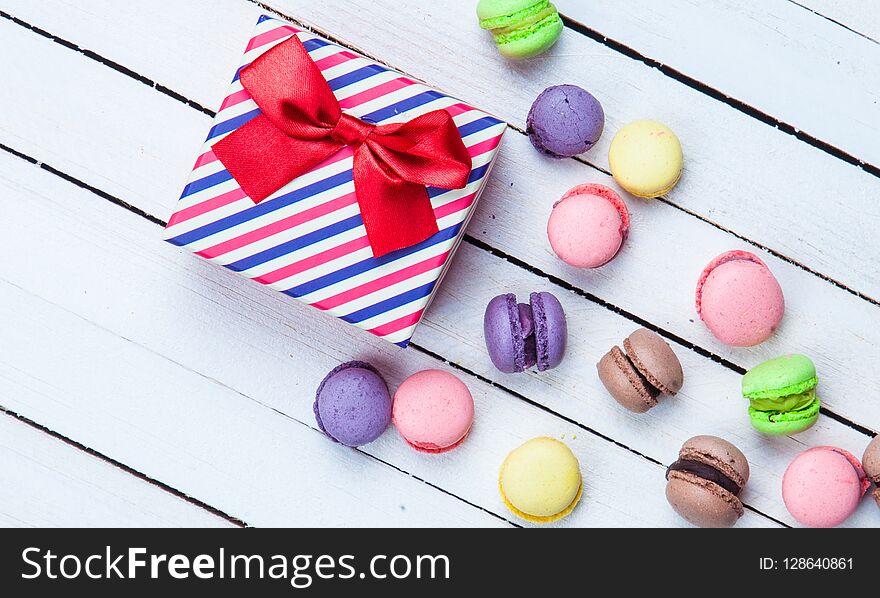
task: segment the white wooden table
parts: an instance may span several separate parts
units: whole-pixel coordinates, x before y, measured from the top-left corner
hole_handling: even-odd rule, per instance
[[[287,526],[521,526],[505,509],[495,488],[498,468],[507,451],[536,434],[564,438],[581,460],[586,486],[583,502],[560,526],[684,526],[664,501],[664,469],[685,439],[696,434],[719,434],[742,448],[753,466],[741,528],[794,525],[780,498],[780,478],[790,460],[808,445],[832,444],[859,454],[880,425],[880,9],[872,0],[558,0],[568,26],[551,53],[527,63],[507,63],[477,25],[473,0],[268,0],[268,6],[244,0],[0,0],[0,115],[0,405],[0,525]],[[493,177],[446,280],[408,350],[400,350],[160,241],[161,232],[258,15],[268,11],[288,17],[502,117],[511,123]],[[369,359],[386,373],[392,388],[414,370],[447,367],[465,380],[476,398],[476,427],[463,447],[445,456],[425,456],[408,449],[393,430],[361,450],[346,449],[321,437],[310,409],[315,387],[329,368],[349,359]],[[628,197],[633,233],[615,262],[594,272],[573,270],[554,257],[542,232],[552,203],[569,187],[587,180],[610,184],[606,151],[616,129],[641,116],[665,121],[678,133],[686,151],[683,181],[666,197],[652,202]],[[693,287],[707,260],[733,247],[757,252],[778,276],[787,297],[786,320],[770,341],[751,349],[730,349],[715,341],[693,312]],[[482,345],[481,318],[487,299],[501,291],[551,290],[561,298],[569,316],[570,350],[561,368],[508,377],[494,370]],[[816,361],[825,412],[813,429],[796,437],[768,438],[751,431],[739,388],[742,369],[784,352],[805,352]],[[681,394],[642,416],[623,411],[607,396],[594,373],[596,360],[640,324],[657,329],[672,343],[685,368],[686,384]],[[550,161],[533,150],[523,132],[527,107],[544,86],[576,83],[595,93],[607,112],[606,135],[579,160]],[[847,525],[878,527],[880,512],[867,500]]]

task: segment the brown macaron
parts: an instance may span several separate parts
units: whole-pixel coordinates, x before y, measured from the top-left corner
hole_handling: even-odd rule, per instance
[[[628,410],[638,413],[644,413],[656,405],[658,396],[662,393],[674,395],[680,390],[683,384],[683,373],[680,362],[671,347],[658,334],[641,327],[623,341],[623,350],[616,345],[603,356],[597,366],[599,378],[615,400]]]
[[[865,451],[862,460],[862,465],[865,472],[869,479],[877,486],[873,491],[873,496],[879,507],[880,505],[880,434],[870,442]]]
[[[744,510],[739,495],[749,478],[749,467],[747,459],[739,449],[725,440],[712,436],[696,436],[685,442],[680,451],[678,460],[667,468],[667,479],[666,496],[669,503],[679,515],[694,525],[705,528],[717,528],[732,527],[743,514]]]

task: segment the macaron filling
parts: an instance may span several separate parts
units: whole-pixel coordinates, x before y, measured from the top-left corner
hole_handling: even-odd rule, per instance
[[[515,295],[510,293],[505,296],[505,301],[507,309],[510,326],[511,337],[513,342],[515,372],[522,372],[527,366],[528,359],[526,355],[525,342],[525,338],[523,334],[523,319],[524,311],[521,304],[517,304]]]
[[[623,343],[626,354],[626,358],[630,361],[637,372],[647,383],[653,389],[657,391],[657,395],[662,394],[667,394],[674,397],[678,390],[665,386],[656,376],[655,377],[639,358],[629,338],[626,338]]]
[[[520,372],[527,368],[534,366],[538,362],[537,355],[534,309],[532,305],[517,302],[513,293],[505,295],[514,349],[515,372]]]
[[[780,412],[797,411],[807,408],[816,400],[816,393],[814,388],[801,393],[775,397],[761,398],[750,398],[750,407],[755,410],[760,411]]]
[[[631,357],[617,346],[611,349],[615,363],[624,370],[634,388],[641,394],[648,394],[644,397],[647,404],[656,405],[656,398],[660,395],[662,391],[653,385],[646,376],[641,373]]]
[[[536,363],[539,371],[544,371],[550,368],[550,350],[548,334],[545,328],[542,325],[540,331],[535,328],[532,329],[532,335],[526,339],[530,339],[535,352],[535,360],[532,364]],[[529,311],[533,316],[533,322],[547,322],[543,298],[540,293],[532,293],[530,296],[530,304]]]
[[[500,45],[518,40],[528,36],[541,29],[554,23],[559,20],[555,6],[548,3],[548,6],[536,14],[526,17],[520,21],[507,27],[494,29],[492,32],[495,37],[496,43]]]
[[[714,483],[736,496],[740,493],[742,489],[740,485],[721,471],[710,465],[702,462],[685,459],[680,458],[668,467],[666,473],[667,481],[671,472],[678,471],[690,473],[700,478]]]
[[[807,420],[818,417],[820,409],[820,401],[816,399],[801,409],[782,411],[771,411],[759,410],[749,406],[748,414],[753,421],[775,423],[790,423]]]
[[[519,302],[518,307],[518,314],[523,344],[524,358],[524,369],[529,368],[539,363],[537,353],[537,336],[535,332],[535,322],[533,314],[533,306]]]
[[[547,0],[539,0],[532,5],[509,14],[504,14],[480,19],[479,24],[482,29],[491,30],[507,30],[515,28],[521,23],[527,21],[535,22],[546,17],[548,11],[551,14],[556,12],[556,8]]]
[[[763,388],[744,391],[744,397],[754,400],[757,399],[770,398],[772,399],[785,397],[789,395],[802,395],[807,393],[816,387],[818,383],[818,377],[814,375],[812,377],[781,388]],[[745,377],[749,376],[749,372],[747,372]],[[746,385],[746,380],[744,380],[744,388]]]

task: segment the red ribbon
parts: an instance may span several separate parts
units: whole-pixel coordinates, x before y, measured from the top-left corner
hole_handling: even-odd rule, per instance
[[[298,38],[294,36],[260,56],[240,73],[241,83],[263,112],[214,145],[213,151],[249,197],[258,203],[295,178],[305,173],[347,145],[354,149],[353,176],[356,196],[372,250],[375,257],[424,241],[439,230],[426,189],[428,185],[449,189],[465,187],[471,168],[471,160],[451,116],[444,110],[435,110],[403,123],[376,126],[342,112],[332,90]]]

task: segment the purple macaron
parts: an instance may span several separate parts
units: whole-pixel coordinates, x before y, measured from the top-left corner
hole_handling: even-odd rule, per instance
[[[331,439],[346,446],[355,447],[369,443],[379,437],[388,426],[391,420],[392,401],[385,381],[373,366],[365,362],[351,361],[337,366],[327,375],[318,387],[313,408],[319,428]]]
[[[484,333],[488,353],[494,365],[501,371],[507,373],[519,372],[536,365],[539,372],[558,366],[565,352],[567,337],[567,325],[563,308],[555,296],[547,292],[532,292],[529,304],[518,303],[514,294],[510,293],[494,297],[487,306],[484,317]]]
[[[598,141],[603,131],[605,116],[601,105],[595,97],[582,88],[572,85],[560,85],[547,88],[536,98],[527,116],[526,131],[534,147],[544,154],[556,158],[572,157],[588,150]]]

